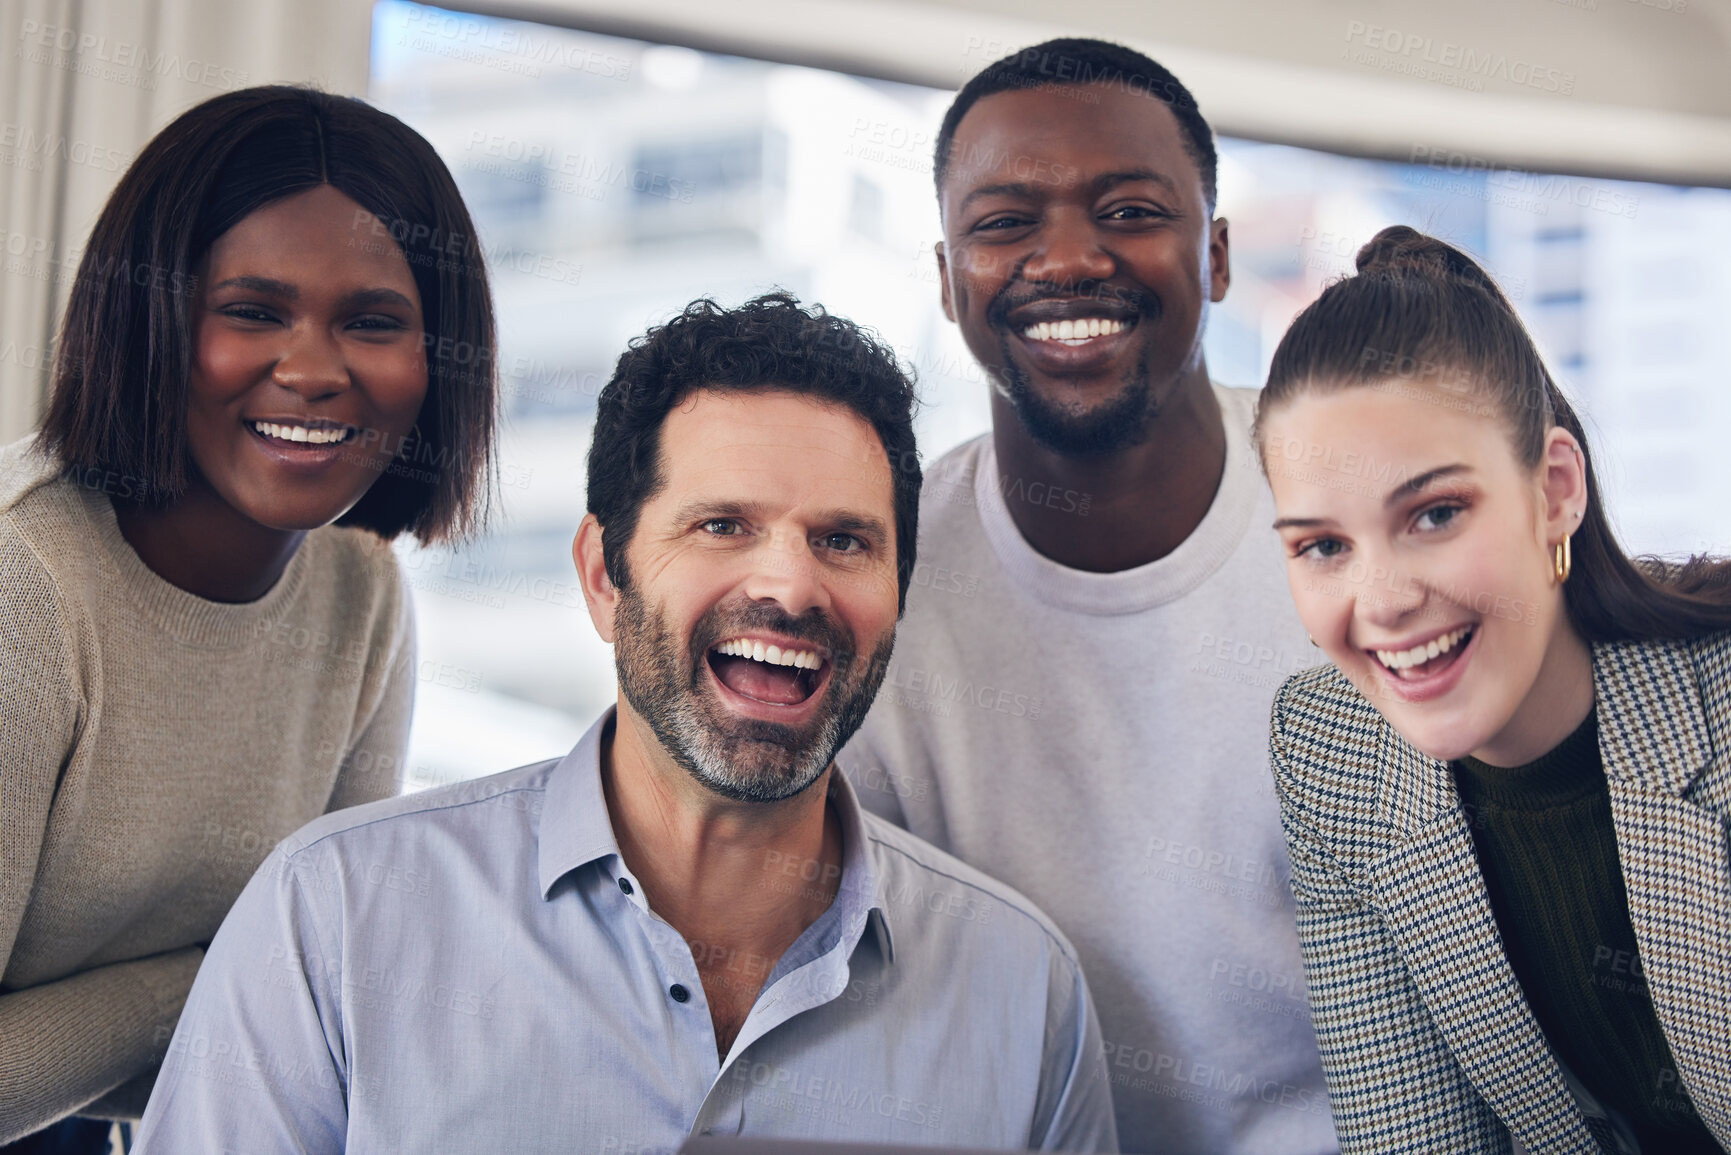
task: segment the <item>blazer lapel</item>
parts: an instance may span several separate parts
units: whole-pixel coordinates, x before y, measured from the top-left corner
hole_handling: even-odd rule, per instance
[[[1406,743],[1385,722],[1379,763],[1392,771],[1383,775],[1378,815],[1396,832],[1395,841],[1371,865],[1375,900],[1435,1024],[1480,1095],[1530,1151],[1591,1153],[1599,1150],[1507,960],[1479,868],[1467,820],[1446,763],[1426,757]]]
[[[1712,765],[1712,748],[1694,666],[1679,646],[1625,644],[1594,649],[1594,666],[1602,756],[1607,774],[1619,856],[1645,977],[1684,1085],[1698,1114],[1722,1139],[1731,1135],[1731,1035],[1726,1029],[1727,1006],[1731,1003],[1731,861],[1724,818],[1687,795]]]

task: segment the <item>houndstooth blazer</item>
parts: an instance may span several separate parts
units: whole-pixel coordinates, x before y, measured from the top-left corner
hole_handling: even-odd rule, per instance
[[[1513,1136],[1532,1153],[1594,1153],[1604,1124],[1583,1115],[1506,959],[1450,767],[1409,746],[1335,667],[1326,665],[1289,678],[1276,697],[1270,747],[1288,846],[1310,999],[1342,1151],[1509,1152]],[[1617,643],[1592,649],[1598,726],[1620,859],[1645,976],[1680,1078],[1704,1124],[1731,1150],[1731,716],[1731,632],[1682,643]]]

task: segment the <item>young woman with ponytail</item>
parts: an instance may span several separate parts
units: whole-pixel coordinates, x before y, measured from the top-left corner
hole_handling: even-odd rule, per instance
[[[1274,357],[1255,426],[1301,620],[1330,662],[1290,679],[1277,696],[1270,737],[1313,1013],[1343,1151],[1719,1152],[1731,1146],[1731,565],[1702,557],[1678,565],[1627,557],[1610,530],[1583,430],[1507,300],[1475,262],[1439,241],[1400,226],[1382,231],[1358,254],[1358,274],[1332,285],[1294,322]]]

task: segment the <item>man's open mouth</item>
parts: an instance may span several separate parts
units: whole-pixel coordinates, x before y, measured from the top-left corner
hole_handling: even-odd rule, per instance
[[[818,647],[767,643],[761,639],[738,637],[725,640],[710,648],[707,654],[708,663],[717,680],[733,693],[765,704],[786,706],[799,705],[812,697],[827,680],[831,664],[826,652]]]
[[[1015,339],[1037,367],[1059,376],[1093,373],[1117,362],[1131,346],[1133,335],[1144,319],[1158,315],[1158,302],[1150,297],[1117,292],[1098,291],[1066,296],[1042,296],[995,310],[994,322]]]
[[[1158,310],[1157,302],[1147,295],[1099,285],[1061,294],[1046,293],[1014,303],[1007,299],[994,302],[995,321],[1027,343],[1077,348],[1096,342],[1106,344],[1133,331],[1144,317]]]
[[[1134,317],[1126,320],[1109,317],[1090,316],[1052,321],[1042,321],[1026,325],[1019,329],[1020,336],[1029,341],[1052,341],[1073,347],[1085,346],[1094,339],[1113,336],[1130,331],[1136,324]]]

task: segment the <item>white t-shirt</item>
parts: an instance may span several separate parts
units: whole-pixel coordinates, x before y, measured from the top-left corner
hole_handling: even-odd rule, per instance
[[[1169,556],[1129,570],[1101,575],[1062,566],[1033,551],[1012,522],[1007,502],[1031,501],[1086,517],[1093,498],[1000,474],[989,434],[962,446],[931,466],[922,495],[919,556],[890,671],[863,729],[838,758],[865,806],[1025,893],[1057,922],[1078,949],[1102,1022],[1123,1151],[1304,1154],[1337,1150],[1307,1002],[1284,844],[1267,760],[1273,692],[1288,675],[1322,659],[1304,635],[1288,591],[1273,507],[1248,439],[1256,391],[1215,386],[1228,433],[1224,476],[1202,524]]]

